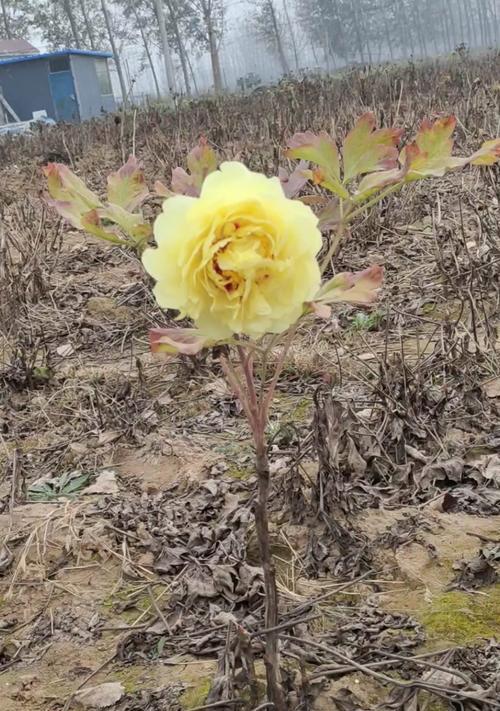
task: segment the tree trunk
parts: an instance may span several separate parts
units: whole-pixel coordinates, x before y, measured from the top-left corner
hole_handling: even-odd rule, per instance
[[[289,11],[288,0],[283,0],[283,5],[285,16],[287,22],[288,30],[291,40],[294,57],[295,66],[296,70],[300,70],[300,65],[296,40],[295,34]]]
[[[161,43],[165,66],[165,70],[168,86],[168,90],[171,95],[175,94],[176,90],[175,74],[170,51],[166,29],[166,28],[163,4],[163,0],[154,0],[155,12],[159,27]]]
[[[167,3],[178,49],[179,56],[187,95],[191,97],[191,89],[185,48],[184,45],[179,28],[177,13],[176,14],[175,0],[167,0]]]
[[[77,49],[81,49],[81,43],[79,35],[76,21],[71,4],[71,0],[64,0],[64,9],[69,21],[74,42]]]
[[[365,64],[365,60],[363,40],[356,7],[352,5],[352,16],[354,29],[354,33],[356,38],[356,43],[361,62],[363,64]]]
[[[420,53],[422,57],[427,57],[427,48],[425,39],[425,35],[422,29],[422,20],[419,3],[416,3],[413,7],[413,18],[416,29],[417,35],[418,40],[420,48]]]
[[[212,69],[214,84],[214,90],[217,94],[222,92],[223,87],[219,51],[217,44],[217,37],[213,22],[212,7],[206,0],[201,0],[201,4],[207,35],[209,47]]]
[[[447,23],[450,29],[449,29],[451,40],[451,48],[454,50],[457,46],[459,44],[458,39],[457,25],[455,15],[455,11],[454,7],[455,3],[450,0],[447,0]]]
[[[119,80],[123,104],[124,108],[127,104],[128,93],[121,64],[116,45],[109,15],[105,0],[101,0],[101,6],[104,18],[109,40],[115,63]]]
[[[186,53],[186,60],[189,68],[190,74],[192,79],[195,92],[197,95],[199,92],[199,90],[197,82],[195,73],[189,56],[189,53]]]
[[[490,8],[491,15],[492,19],[493,31],[493,41],[498,45],[499,35],[499,24],[497,10],[497,5],[495,2]]]
[[[453,49],[452,45],[449,31],[448,18],[446,13],[440,13],[441,27],[442,25],[442,32],[446,48],[449,52]]]
[[[152,56],[149,48],[149,44],[145,35],[142,20],[137,11],[135,0],[130,0],[129,6],[132,10],[136,19],[136,22],[140,32],[145,51],[152,74],[158,100],[161,100],[161,93],[157,75]]]
[[[283,46],[282,42],[281,33],[279,27],[273,2],[273,0],[267,0],[272,22],[274,35],[275,35],[276,47],[283,74],[288,74],[290,70],[286,57]]]
[[[486,39],[485,25],[484,16],[484,10],[482,2],[480,0],[476,0],[477,14],[480,33],[480,44],[483,48],[487,44]]]
[[[97,48],[95,37],[89,17],[87,11],[86,0],[79,0],[79,3],[86,29],[90,44],[91,49],[95,51]]]
[[[465,24],[464,20],[462,4],[461,4],[460,0],[457,2],[458,20],[460,27],[460,43],[466,43],[466,35]]]
[[[1,3],[2,17],[6,38],[7,39],[12,39],[12,34],[10,28],[10,24],[6,4],[5,0],[0,0]]]

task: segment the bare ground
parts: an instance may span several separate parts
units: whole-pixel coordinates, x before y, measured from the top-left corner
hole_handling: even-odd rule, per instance
[[[262,589],[251,509],[254,486],[251,449],[245,423],[214,359],[157,363],[147,351],[147,329],[169,319],[154,306],[147,280],[134,257],[68,231],[43,206],[39,196],[42,182],[37,165],[51,158],[68,160],[97,187],[135,141],[151,180],[165,176],[202,129],[225,155],[237,155],[257,168],[273,172],[272,144],[281,145],[297,127],[329,128],[333,118],[341,130],[368,107],[411,129],[427,105],[433,113],[453,109],[460,119],[459,147],[465,149],[498,132],[499,98],[492,59],[464,65],[385,70],[370,77],[358,74],[336,83],[285,85],[266,95],[180,109],[175,118],[152,109],[117,126],[111,120],[3,146],[1,218],[0,507],[0,691],[1,711],[65,711],[79,705],[77,691],[112,681],[122,684],[119,701],[104,704],[119,711],[194,708],[230,698],[249,704],[248,669],[253,655],[261,694]],[[339,310],[332,324],[308,324],[302,329],[278,388],[272,424],[273,542],[279,574],[284,659],[290,708],[399,710],[433,708],[492,709],[499,695],[500,588],[498,578],[500,526],[499,201],[499,169],[486,169],[411,188],[356,225],[338,260],[339,268],[359,268],[374,261],[386,265],[385,295],[370,317],[349,308]],[[337,458],[325,446],[324,432],[335,432],[341,444]],[[252,634],[251,654],[242,647],[241,628]]]

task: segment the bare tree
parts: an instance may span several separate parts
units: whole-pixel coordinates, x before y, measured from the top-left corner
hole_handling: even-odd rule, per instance
[[[202,38],[207,47],[210,54],[214,86],[215,93],[220,93],[223,88],[222,74],[220,61],[219,44],[222,36],[224,25],[225,0],[187,0],[189,5],[196,14],[200,16],[204,30]]]
[[[171,56],[166,28],[166,24],[164,12],[163,0],[154,0],[155,13],[156,15],[159,28],[162,50],[169,93],[174,94],[176,90],[175,74]]]
[[[300,66],[298,50],[294,29],[289,9],[289,5],[287,0],[283,0],[283,9],[287,24],[288,30],[288,34],[290,38],[294,56],[296,70],[299,70]]]
[[[120,59],[117,49],[110,17],[108,9],[105,0],[101,0],[101,6],[107,31],[109,41],[112,51],[119,80],[122,97],[123,105],[126,106],[128,98],[128,94]]]
[[[77,49],[81,48],[81,42],[77,23],[71,2],[71,0],[63,0],[63,5],[65,12],[70,24],[73,41]]]
[[[6,39],[12,39],[12,35],[10,27],[10,23],[6,4],[6,0],[1,0],[0,4],[2,12],[2,20]]]
[[[191,88],[189,79],[188,60],[187,54],[180,30],[178,12],[178,5],[177,0],[165,0],[169,11],[169,18],[174,36],[181,65],[187,96],[191,96]]]
[[[288,74],[290,70],[284,47],[281,22],[275,7],[273,0],[262,0],[257,7],[253,22],[257,35],[261,37],[270,50],[276,53],[283,74]]]
[[[135,0],[128,0],[128,7],[135,17],[137,27],[140,33],[145,52],[151,71],[158,100],[161,100],[161,94],[160,87],[156,70],[150,50],[149,42],[144,31],[144,19],[139,14]]]
[[[97,48],[96,40],[91,21],[90,21],[88,12],[87,11],[86,0],[79,0],[79,4],[82,15],[86,29],[87,34],[90,44],[91,50],[96,50]]]

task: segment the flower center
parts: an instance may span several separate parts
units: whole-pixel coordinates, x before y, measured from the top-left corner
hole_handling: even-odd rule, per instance
[[[269,277],[269,272],[273,257],[272,242],[269,235],[262,226],[254,224],[245,224],[239,221],[231,221],[223,224],[217,232],[215,243],[220,243],[220,247],[215,251],[212,260],[212,268],[216,283],[218,287],[224,289],[227,294],[243,296],[245,289],[245,284],[249,282],[260,283]]]

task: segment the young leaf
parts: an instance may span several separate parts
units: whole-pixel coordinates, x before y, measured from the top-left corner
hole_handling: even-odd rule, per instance
[[[202,137],[196,147],[191,150],[187,157],[187,165],[195,186],[200,189],[206,177],[217,169],[218,165],[218,158],[214,150],[209,146],[206,138]]]
[[[324,284],[320,291],[314,300],[317,303],[326,304],[337,303],[341,302],[360,305],[369,305],[375,301],[377,297],[383,281],[383,267],[375,265],[360,272],[354,273],[347,272],[338,274],[330,280]]]
[[[408,172],[405,178],[405,182],[410,182],[431,176],[443,176],[447,170],[464,165],[464,159],[452,156],[453,142],[452,135],[456,125],[456,119],[453,115],[445,118],[439,119],[432,123],[427,120],[423,121],[414,142],[401,151],[400,160],[401,164],[408,163]]]
[[[47,179],[47,187],[50,196],[55,203],[54,206],[58,203],[69,203],[73,211],[78,214],[103,206],[97,195],[88,189],[83,181],[72,172],[66,165],[57,163],[48,163],[42,170]]]
[[[155,181],[154,186],[154,191],[158,196],[167,198],[173,196],[173,192],[166,186],[160,181]]]
[[[344,184],[356,176],[377,171],[394,169],[397,165],[398,153],[397,146],[401,138],[402,131],[394,128],[375,129],[376,121],[373,113],[369,112],[361,116],[354,127],[346,137],[343,146],[343,161],[344,173],[343,180]]]
[[[308,164],[306,161],[300,161],[291,174],[284,168],[279,168],[279,177],[285,196],[291,199],[295,197],[307,183],[308,177],[305,172],[307,168]]]
[[[152,235],[152,228],[150,224],[144,221],[142,214],[130,212],[116,204],[111,204],[104,208],[97,211],[100,218],[111,221],[116,224],[129,236],[136,242],[144,242]]]
[[[356,203],[362,202],[370,197],[384,188],[404,181],[408,173],[411,161],[415,154],[416,150],[414,146],[409,145],[403,155],[404,161],[399,167],[389,170],[376,172],[365,176],[360,182],[357,190],[353,198]]]
[[[334,229],[340,224],[341,220],[340,204],[338,199],[334,198],[327,203],[318,213],[318,228],[323,231]]]
[[[295,134],[290,141],[286,155],[291,158],[309,161],[319,166],[320,171],[313,173],[314,181],[345,199],[350,195],[340,183],[340,167],[338,150],[335,142],[326,132],[322,131],[317,135],[310,131]]]
[[[404,180],[408,169],[403,165],[401,168],[396,168],[386,171],[382,171],[366,175],[360,182],[354,197],[355,202],[360,202],[367,199],[384,188],[398,183]]]
[[[500,161],[500,138],[486,141],[479,150],[474,153],[467,161],[473,165],[484,165],[488,166]]]
[[[149,331],[149,340],[152,353],[173,355],[177,354],[194,355],[213,343],[197,329],[183,328],[154,328]]]
[[[190,175],[181,167],[175,167],[172,172],[172,181],[171,186],[173,193],[193,197],[198,197],[200,193],[200,188],[196,186],[194,177]]]
[[[99,211],[94,209],[82,215],[81,216],[79,225],[75,225],[81,229],[99,238],[112,243],[121,245],[124,243],[122,239],[112,231],[108,231],[103,227]]]
[[[147,186],[145,182],[144,172],[140,164],[134,156],[130,156],[126,164],[117,171],[109,175],[107,182],[108,186],[108,199],[110,203],[117,205],[125,210],[132,211],[138,207],[145,200],[149,193]]]
[[[332,309],[328,304],[321,302],[312,302],[306,305],[310,308],[310,310],[316,317],[320,319],[327,320],[331,318],[332,313]]]

